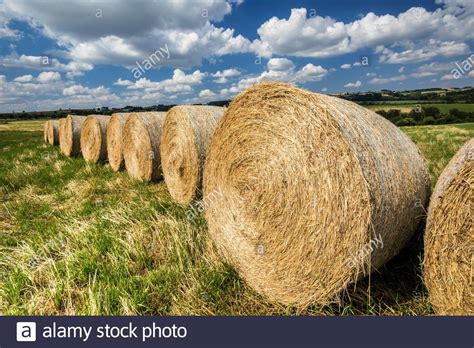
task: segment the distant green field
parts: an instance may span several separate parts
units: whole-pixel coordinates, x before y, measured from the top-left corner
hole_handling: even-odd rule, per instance
[[[463,144],[470,139],[474,137],[474,123],[459,124],[432,126],[417,126],[401,127],[402,130],[415,142],[427,161],[431,176],[432,182],[433,188],[440,174],[449,161]]]
[[[442,114],[448,114],[450,109],[457,109],[461,111],[470,112],[474,112],[474,104],[462,103],[413,103],[392,102],[388,103],[380,103],[368,105],[363,105],[372,110],[383,110],[398,109],[404,112],[409,112],[418,105],[420,105],[423,107],[436,107],[440,110]]]

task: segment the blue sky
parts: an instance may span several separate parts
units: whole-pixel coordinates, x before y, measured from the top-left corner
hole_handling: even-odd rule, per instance
[[[474,72],[469,65],[474,39],[474,0],[396,1],[272,1],[268,0],[252,1],[221,0],[91,1],[4,0],[0,2],[0,112],[68,108],[205,102],[231,98],[252,84],[265,80],[285,81],[320,93],[334,93],[388,89],[397,90],[436,87],[460,87],[472,85]],[[453,74],[457,61],[463,68],[460,75]],[[137,72],[137,64],[143,67]]]

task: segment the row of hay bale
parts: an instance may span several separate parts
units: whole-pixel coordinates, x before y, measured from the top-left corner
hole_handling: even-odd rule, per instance
[[[397,254],[413,236],[424,216],[430,196],[430,180],[426,164],[415,144],[393,124],[373,112],[354,103],[337,98],[305,91],[288,84],[266,82],[250,88],[236,97],[227,110],[208,106],[176,106],[168,112],[115,114],[111,117],[94,115],[88,117],[72,116],[45,127],[45,140],[51,143],[50,136],[57,128],[62,152],[69,156],[82,153],[86,160],[97,162],[107,158],[113,171],[125,168],[131,176],[152,181],[164,179],[172,197],[179,203],[186,204],[201,196],[210,235],[221,254],[234,265],[242,277],[256,290],[271,300],[300,307],[315,303],[326,304],[335,301],[350,284],[378,269]],[[430,206],[425,241],[425,279],[434,308],[440,314],[473,314],[471,257],[473,238],[471,210],[473,175],[472,158],[466,159],[466,152],[473,153],[472,140],[453,160],[440,178]]]
[[[159,181],[164,177],[173,199],[182,204],[189,204],[193,199],[201,196],[202,173],[205,159],[205,153],[215,127],[224,112],[224,108],[212,106],[198,106],[185,105],[172,108],[168,113],[163,112],[116,113],[111,116],[99,115],[90,115],[86,116],[70,115],[63,119],[47,121],[44,128],[44,140],[51,144],[59,144],[62,153],[69,157],[81,155],[86,161],[94,163],[107,161],[114,172],[125,169],[130,176],[147,181]]]
[[[57,120],[50,120],[44,123],[44,141],[52,145],[58,145],[59,143],[59,121]]]

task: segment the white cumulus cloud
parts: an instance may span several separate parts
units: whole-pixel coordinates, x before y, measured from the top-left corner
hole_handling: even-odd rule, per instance
[[[270,57],[275,54],[304,57],[327,57],[336,56],[382,45],[388,46],[393,44],[411,41],[416,42],[421,51],[415,48],[406,52],[401,52],[393,60],[421,60],[428,54],[423,47],[433,40],[439,43],[435,53],[445,56],[460,54],[466,50],[466,45],[464,41],[474,38],[474,1],[438,1],[444,7],[431,12],[421,7],[413,7],[395,16],[390,14],[380,15],[370,12],[359,19],[352,22],[345,23],[327,16],[308,16],[307,9],[303,8],[294,8],[287,19],[283,18],[273,17],[261,25],[258,30],[259,38],[251,44],[251,48],[261,56]]]
[[[193,91],[193,86],[201,84],[203,79],[208,75],[198,70],[195,71],[191,74],[187,74],[183,71],[179,69],[175,69],[172,78],[159,81],[152,81],[146,78],[141,78],[133,82],[128,80],[124,80],[120,78],[115,82],[115,85],[124,86],[128,89],[134,90],[138,89],[143,90],[146,92],[153,92],[162,91],[166,93],[188,93]]]
[[[217,71],[216,73],[211,74],[211,76],[216,78],[213,82],[220,84],[226,83],[230,80],[227,79],[230,78],[235,77],[241,75],[240,71],[234,68],[229,68],[231,69],[226,69],[221,71]]]
[[[98,88],[93,88],[85,87],[81,85],[73,85],[69,87],[68,87],[63,90],[63,95],[65,96],[82,95],[87,95],[96,96],[105,95],[109,94],[109,90],[103,86],[97,87]]]
[[[422,62],[433,58],[437,56],[443,56],[447,57],[456,56],[468,53],[470,50],[468,45],[464,43],[457,43],[453,41],[446,42],[442,42],[434,40],[430,40],[428,44],[420,48],[414,49],[410,49],[399,52],[395,52],[389,49],[382,47],[380,47],[376,50],[381,53],[379,60],[380,62],[392,64],[401,64]]]
[[[5,8],[11,18],[24,20],[47,36],[57,41],[66,51],[71,59],[91,64],[109,64],[129,66],[145,59],[162,47],[168,46],[170,51],[169,58],[161,60],[157,66],[187,67],[200,65],[202,60],[216,56],[249,51],[250,41],[241,35],[236,35],[234,29],[218,27],[218,23],[232,12],[232,1],[217,0],[145,1],[138,4],[125,0],[117,0],[112,2],[99,0],[64,2],[51,1],[5,0]]]
[[[355,88],[360,87],[362,86],[362,82],[358,80],[354,83],[348,83],[344,85],[344,87],[349,88]]]
[[[244,78],[228,87],[221,90],[220,93],[220,97],[228,97],[236,94],[256,83],[267,80],[295,83],[305,83],[313,81],[320,81],[328,75],[329,71],[321,66],[308,63],[297,71],[295,64],[290,60],[286,58],[271,58],[267,64],[267,70],[259,75]]]
[[[399,75],[401,76],[385,77],[376,77],[372,78],[369,82],[371,84],[384,84],[392,82],[398,82],[406,80],[408,78],[404,75]]]
[[[52,71],[48,71],[46,72],[42,72],[38,75],[37,80],[42,83],[45,83],[53,81],[57,81],[61,79],[61,77],[60,73]]]
[[[27,75],[20,76],[15,78],[14,81],[17,82],[29,82],[33,81],[33,76],[31,74],[27,74]]]
[[[216,96],[216,94],[209,89],[205,89],[199,92],[199,97],[206,99],[212,98]]]

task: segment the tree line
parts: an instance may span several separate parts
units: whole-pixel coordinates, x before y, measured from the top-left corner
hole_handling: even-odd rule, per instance
[[[406,113],[398,109],[382,110],[378,110],[377,113],[398,126],[430,125],[474,122],[474,112],[461,111],[455,108],[449,110],[448,114],[443,114],[437,107],[429,106],[427,107],[417,107]]]

